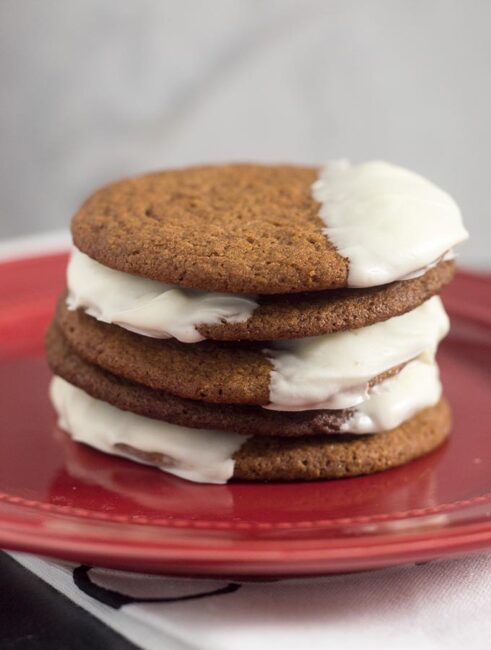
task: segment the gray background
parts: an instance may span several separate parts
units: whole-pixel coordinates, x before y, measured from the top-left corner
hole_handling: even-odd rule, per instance
[[[116,177],[163,166],[219,160],[300,161],[318,163],[337,157],[348,157],[355,161],[381,157],[420,171],[449,190],[460,203],[473,239],[461,249],[464,263],[476,266],[491,266],[488,196],[491,143],[490,35],[491,1],[481,0],[0,0],[0,239],[65,227],[81,200],[93,188]]]

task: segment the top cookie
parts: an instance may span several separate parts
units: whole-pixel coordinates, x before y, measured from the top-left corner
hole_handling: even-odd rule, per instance
[[[320,205],[312,198],[311,187],[319,172],[313,167],[230,164],[165,171],[122,180],[100,189],[85,202],[73,219],[72,230],[75,245],[92,258],[109,267],[163,282],[208,291],[261,294],[290,293],[346,287],[348,275],[348,260],[340,255],[323,232],[325,225],[319,216]]]

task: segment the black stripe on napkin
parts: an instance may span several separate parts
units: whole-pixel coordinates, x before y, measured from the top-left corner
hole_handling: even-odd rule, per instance
[[[200,599],[210,597],[222,595],[236,592],[241,588],[240,584],[231,582],[220,588],[208,591],[194,593],[178,597],[166,597],[146,598],[132,597],[120,592],[103,587],[92,582],[89,573],[92,567],[83,565],[76,567],[73,571],[73,580],[75,585],[87,595],[102,603],[115,609],[119,609],[125,605],[141,603],[168,603]]]

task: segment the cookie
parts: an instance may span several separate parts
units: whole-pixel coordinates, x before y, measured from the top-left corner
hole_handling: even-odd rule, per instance
[[[68,341],[78,355],[90,363],[99,366],[115,375],[140,384],[184,398],[221,404],[240,404],[267,405],[270,401],[270,378],[272,364],[262,351],[263,345],[248,343],[238,344],[208,341],[192,344],[184,344],[171,339],[154,339],[138,335],[116,326],[100,322],[80,311],[69,311],[61,299],[58,308],[56,321]],[[378,383],[387,377],[395,368],[376,376],[371,383]]]
[[[309,411],[290,413],[266,410],[259,407],[222,404],[218,405],[205,402],[180,398],[169,393],[149,388],[141,384],[129,382],[85,361],[77,355],[56,325],[52,324],[48,331],[46,339],[46,349],[49,364],[54,373],[97,399],[107,402],[121,409],[155,419],[193,428],[216,429],[250,435],[300,436],[335,433],[350,416],[352,411]]]
[[[443,443],[450,433],[451,423],[451,412],[446,400],[442,399],[437,405],[424,410],[392,431],[366,436],[343,436],[299,438],[251,437],[235,454],[234,478],[249,481],[293,481],[344,478],[375,473],[407,463],[434,450]]]
[[[204,339],[221,340],[271,340],[299,338],[364,327],[402,314],[415,308],[440,291],[453,277],[455,265],[452,261],[441,262],[421,276],[368,289],[334,290],[301,294],[278,294],[274,296],[243,296],[236,294],[220,294],[183,289],[175,290],[171,286],[107,268],[75,249],[72,254],[67,271],[68,287],[67,299],[72,308],[80,308],[108,323],[113,323],[130,330],[158,338],[173,337],[183,342],[196,342]]]
[[[82,206],[72,221],[72,232],[75,245],[95,260],[114,269],[185,287],[219,292],[263,294],[304,292],[346,287],[348,275],[348,260],[339,254],[323,232],[324,224],[318,215],[320,205],[312,198],[311,186],[319,174],[316,168],[284,165],[230,164],[170,170],[122,180],[97,190]]]
[[[421,276],[413,279],[367,289],[349,289],[290,295],[260,296],[258,300],[259,305],[248,320],[238,323],[224,323],[213,325],[200,325],[197,329],[205,339],[229,341],[263,341],[309,337],[364,327],[410,311],[441,291],[453,278],[455,271],[455,264],[451,261],[441,262]]]
[[[443,398],[438,404],[422,411],[393,430],[382,433],[360,436],[341,435],[288,438],[253,436],[247,439],[233,455],[233,478],[248,481],[307,481],[345,478],[376,473],[405,464],[432,451],[442,444],[450,433],[451,415],[448,403]],[[118,443],[113,448],[115,454],[141,462],[163,468],[167,467],[172,474],[175,466],[173,458],[156,451],[143,451],[134,444]]]

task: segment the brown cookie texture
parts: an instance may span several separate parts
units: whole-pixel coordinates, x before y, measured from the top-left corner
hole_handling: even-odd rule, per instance
[[[440,292],[442,288],[451,281],[455,273],[455,263],[450,261],[440,263],[420,277],[367,289],[346,289],[291,295],[259,296],[258,306],[247,321],[239,323],[222,323],[214,325],[200,325],[197,329],[206,339],[219,340],[237,340],[264,341],[307,337],[360,328],[406,313]]]
[[[253,437],[247,440],[234,456],[235,461],[234,478],[249,481],[295,481],[344,478],[375,473],[405,464],[432,451],[442,444],[449,435],[451,426],[451,412],[447,401],[443,399],[436,405],[424,410],[391,431],[371,435],[357,436],[340,436],[297,438]]]
[[[101,367],[119,377],[185,398],[216,403],[247,404],[267,404],[269,400],[269,379],[272,366],[262,353],[260,347],[207,341],[194,344],[184,344],[171,339],[154,339],[132,333],[117,326],[102,323],[80,311],[70,311],[61,300],[58,307],[56,320],[64,335],[79,356],[91,363]]]
[[[98,190],[84,202],[72,221],[72,232],[75,245],[90,257],[111,268],[167,283],[209,291],[268,294],[304,292],[346,287],[348,274],[348,260],[340,255],[322,231],[325,225],[318,215],[320,205],[311,197],[311,186],[318,174],[317,168],[288,165],[224,164],[169,170],[121,180]]]
[[[191,428],[224,430],[249,435],[274,436],[302,436],[319,434],[324,435],[339,431],[341,424],[350,417],[351,411],[312,411],[285,413],[267,410],[260,407],[222,404],[220,405],[180,398],[171,394],[127,381],[85,361],[77,355],[54,322],[49,329],[46,338],[46,350],[49,364],[54,373],[97,399],[107,402],[118,408],[144,416]]]
[[[133,382],[183,398],[220,404],[247,404],[260,406],[269,404],[269,388],[272,365],[262,351],[263,345],[245,342],[238,343],[206,341],[194,344],[185,344],[172,339],[155,339],[130,332],[120,327],[100,322],[79,310],[69,311],[62,298],[58,305],[56,322],[76,354],[90,363],[100,367],[113,374]],[[371,385],[378,383],[400,369],[401,365],[373,378]]]

